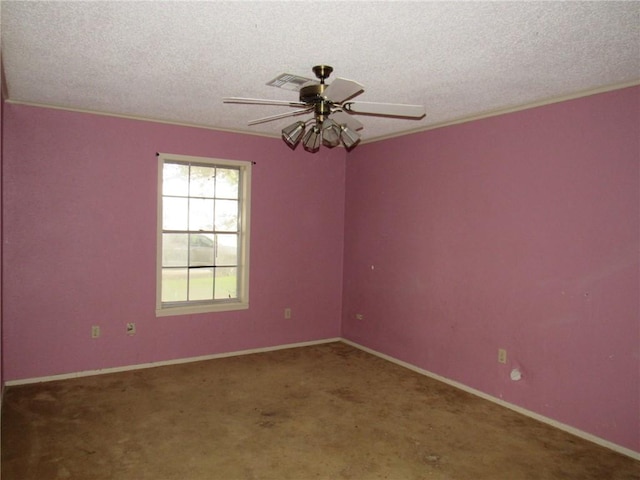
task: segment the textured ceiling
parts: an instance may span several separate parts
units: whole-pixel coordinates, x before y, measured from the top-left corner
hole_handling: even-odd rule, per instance
[[[361,82],[366,88],[357,101],[423,104],[428,114],[421,120],[391,119],[360,115],[365,141],[540,102],[640,82],[640,2],[371,2],[367,1],[259,2],[66,2],[2,1],[2,54],[8,100],[278,136],[281,128],[293,121],[289,118],[248,127],[247,121],[286,111],[289,107],[222,104],[224,95],[296,101],[298,93],[265,85],[282,72],[313,78],[312,66],[325,63],[334,67],[332,78],[343,77]]]

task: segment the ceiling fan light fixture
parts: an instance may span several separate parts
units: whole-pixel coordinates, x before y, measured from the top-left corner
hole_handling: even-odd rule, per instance
[[[322,135],[321,129],[315,124],[306,134],[303,141],[303,146],[305,150],[311,153],[316,153],[320,148],[321,143]]]
[[[381,116],[420,119],[426,115],[423,105],[413,105],[352,101],[354,97],[364,92],[364,86],[355,81],[342,78],[337,78],[329,84],[325,82],[334,69],[327,65],[316,65],[313,70],[319,82],[285,73],[268,84],[270,85],[299,91],[299,101],[291,101],[236,97],[224,97],[222,102],[252,105],[276,105],[299,108],[293,111],[277,114],[249,121],[248,126],[298,115],[311,114],[312,118],[304,122],[296,122],[282,129],[282,138],[291,149],[295,149],[301,141],[306,152],[316,153],[322,145],[332,149],[341,144],[349,151],[359,144],[361,138],[358,132],[365,126],[351,116],[355,114],[368,114]],[[290,88],[289,82],[295,83],[294,88]]]
[[[305,129],[305,122],[301,121],[298,121],[282,129],[282,137],[285,142],[291,149],[295,149],[299,143],[303,136]]]
[[[353,148],[359,143],[360,139],[359,134],[345,125],[343,125],[339,128],[341,129],[340,138],[344,146],[347,150],[351,150]]]
[[[330,119],[328,119],[323,122],[322,127],[322,143],[326,146],[330,148],[336,147],[340,142],[340,127],[337,123]]]

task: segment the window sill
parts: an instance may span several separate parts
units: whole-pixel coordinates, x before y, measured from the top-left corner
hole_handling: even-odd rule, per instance
[[[205,305],[180,306],[172,307],[156,308],[156,317],[172,316],[196,314],[205,313],[234,311],[241,310],[245,310],[249,308],[248,302],[234,302],[232,303],[225,303]]]

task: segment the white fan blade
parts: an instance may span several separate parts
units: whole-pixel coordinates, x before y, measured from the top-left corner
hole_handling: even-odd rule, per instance
[[[237,97],[223,97],[223,103],[249,104],[264,105],[276,105],[298,107],[304,107],[308,105],[306,103],[300,102],[282,101],[278,100],[260,99]]]
[[[292,111],[286,113],[268,116],[248,122],[248,125],[253,125],[283,118],[309,113],[313,111],[314,107],[313,106],[304,109]]]
[[[364,86],[355,81],[342,78],[337,78],[323,91],[323,96],[334,103],[341,103],[350,98],[351,98],[364,91]]]
[[[355,131],[363,129],[364,125],[359,121],[350,115],[342,111],[338,111],[330,114],[330,118],[332,118],[336,123],[341,124],[346,124],[350,129]]]
[[[422,118],[425,114],[425,110],[424,106],[420,105],[394,104],[370,102],[348,102],[343,105],[344,109],[349,112],[364,114],[368,114],[390,116]]]

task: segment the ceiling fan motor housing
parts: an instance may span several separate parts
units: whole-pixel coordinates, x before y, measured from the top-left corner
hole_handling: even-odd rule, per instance
[[[311,84],[304,86],[300,89],[300,101],[315,107],[314,111],[317,116],[325,117],[330,114],[331,103],[324,98],[323,93],[327,86],[328,85],[322,84]]]

